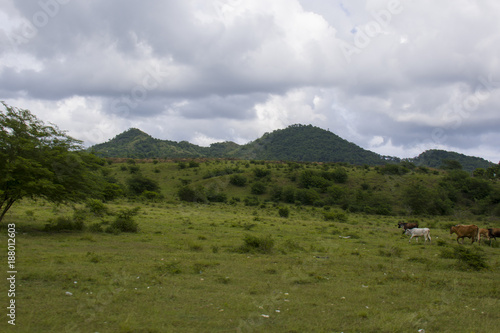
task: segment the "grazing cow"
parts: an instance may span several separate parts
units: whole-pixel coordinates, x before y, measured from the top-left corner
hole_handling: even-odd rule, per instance
[[[489,233],[488,229],[480,228],[478,232],[478,240],[479,246],[481,243],[481,239],[485,237],[486,237],[488,241],[490,240]]]
[[[418,223],[409,223],[399,222],[398,224],[398,228],[403,228],[403,235],[407,229],[418,228]]]
[[[479,230],[478,226],[474,225],[455,225],[450,228],[450,235],[454,233],[458,234],[457,235],[457,243],[462,244],[463,244],[463,240],[466,236],[467,237],[472,239],[471,244],[478,239],[478,234]],[[458,242],[461,237],[462,239],[462,243]]]
[[[429,228],[413,228],[411,229],[406,229],[405,232],[407,235],[411,235],[410,240],[409,238],[409,243],[411,243],[411,239],[414,237],[417,237],[417,243],[419,239],[418,237],[423,236],[425,240],[424,243],[425,243],[428,239],[431,243],[430,230]]]
[[[488,234],[489,238],[494,238],[496,241],[496,237],[500,237],[500,228],[489,228],[488,230]]]

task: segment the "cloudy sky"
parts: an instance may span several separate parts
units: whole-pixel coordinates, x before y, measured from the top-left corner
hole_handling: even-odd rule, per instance
[[[384,155],[413,157],[428,149],[444,149],[482,157],[497,163],[500,158],[500,2],[494,0],[458,1],[406,0],[147,0],[140,1],[106,0],[0,0],[0,99],[13,106],[29,109],[40,119],[54,123],[88,146],[106,141],[131,127],[137,127],[157,138],[190,142],[201,145],[230,140],[241,144],[254,140],[265,133],[299,123],[319,126],[363,147]]]

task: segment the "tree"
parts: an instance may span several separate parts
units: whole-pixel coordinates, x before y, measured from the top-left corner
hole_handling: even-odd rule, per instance
[[[104,164],[103,160],[82,150],[81,142],[69,136],[54,125],[50,126],[35,117],[30,111],[9,106],[2,101],[5,111],[0,110],[0,222],[14,203],[26,197],[31,198],[41,197],[55,203],[76,202],[82,200],[97,189],[100,179],[96,171]]]
[[[420,182],[416,181],[408,185],[404,191],[404,199],[405,203],[409,206],[413,214],[419,215],[427,213],[430,204],[431,198],[431,193],[427,187]]]

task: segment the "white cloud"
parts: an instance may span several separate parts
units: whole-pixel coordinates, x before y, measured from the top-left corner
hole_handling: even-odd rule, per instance
[[[174,140],[189,140],[207,145],[212,140],[232,140],[242,144],[255,139],[264,133],[296,123],[309,123],[332,131],[348,140],[386,155],[419,154],[422,149],[441,147],[457,151],[465,151],[494,160],[500,152],[495,140],[500,124],[496,111],[500,106],[500,64],[497,58],[500,41],[499,3],[493,0],[448,2],[396,0],[373,0],[350,2],[323,0],[191,0],[172,2],[150,0],[141,2],[106,1],[68,2],[47,10],[40,2],[0,0],[0,97],[11,105],[32,109],[41,119],[54,122],[88,144],[104,141],[132,126],[140,128],[158,138]],[[356,48],[347,60],[341,46],[347,44]],[[16,36],[24,37],[23,43],[16,43]],[[29,23],[37,29],[30,34]]]

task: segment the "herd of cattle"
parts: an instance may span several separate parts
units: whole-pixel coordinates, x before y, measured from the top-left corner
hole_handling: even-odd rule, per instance
[[[460,244],[459,239],[462,238],[462,244],[465,237],[472,239],[471,244],[477,241],[481,245],[481,238],[486,238],[488,241],[492,238],[496,240],[496,237],[500,237],[500,228],[492,228],[486,229],[480,228],[475,225],[455,225],[450,227],[450,235],[454,233],[457,234],[457,243]],[[417,243],[420,236],[425,238],[424,244],[428,239],[431,243],[430,228],[419,228],[417,223],[410,223],[398,222],[398,228],[403,228],[403,234],[411,236],[409,241],[410,243],[412,238],[417,237]]]

